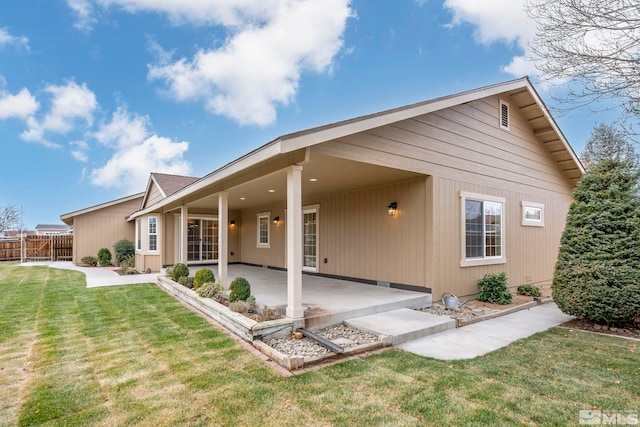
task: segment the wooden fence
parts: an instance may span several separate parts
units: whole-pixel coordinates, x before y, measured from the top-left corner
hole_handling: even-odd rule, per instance
[[[28,235],[21,241],[19,238],[14,240],[0,240],[0,261],[47,261],[72,260],[73,240],[73,235],[42,236]]]

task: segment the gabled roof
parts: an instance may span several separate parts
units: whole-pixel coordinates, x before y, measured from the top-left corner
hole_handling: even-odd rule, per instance
[[[47,229],[48,230],[69,230],[70,226],[63,224],[37,224],[35,228],[35,230]]]
[[[163,196],[165,198],[173,194],[191,184],[199,180],[199,178],[186,176],[157,173],[151,173],[144,195],[141,206],[141,208],[144,208],[146,202],[151,188],[155,184]]]
[[[149,207],[145,207],[129,216],[130,220],[168,205],[178,205],[180,200],[192,194],[199,193],[260,163],[319,144],[379,127],[488,97],[504,94],[508,95],[513,107],[518,108],[530,124],[537,139],[547,147],[558,166],[574,184],[584,173],[583,166],[528,78],[524,78],[509,81],[401,107],[346,120],[323,126],[281,136],[216,170]]]
[[[89,213],[101,209],[112,206],[122,203],[131,201],[143,197],[145,193],[139,193],[132,195],[128,196],[96,205],[86,208],[61,215],[60,218],[64,223],[68,225],[72,225],[72,221],[73,217],[84,214]]]

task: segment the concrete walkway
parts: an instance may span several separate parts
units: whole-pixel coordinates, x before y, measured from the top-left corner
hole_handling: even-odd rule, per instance
[[[158,274],[150,274],[120,275],[114,271],[109,269],[97,267],[81,267],[73,265],[73,263],[68,261],[57,261],[53,262],[27,262],[20,264],[23,266],[45,266],[53,268],[65,269],[79,271],[86,275],[87,288],[145,283],[156,283]]]
[[[549,303],[506,315],[459,328],[449,330],[436,334],[406,342],[397,346],[403,350],[424,356],[444,360],[470,359],[493,351],[506,346],[520,339],[526,338],[536,333],[541,332],[570,320],[574,318],[561,312],[555,304]]]

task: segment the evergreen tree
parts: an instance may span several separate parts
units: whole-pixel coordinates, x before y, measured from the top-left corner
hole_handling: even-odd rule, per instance
[[[638,174],[630,163],[603,159],[591,167],[585,174],[574,191],[574,201],[570,207],[556,265],[552,287],[554,301],[564,313],[597,322],[609,324],[638,321],[640,316],[640,202],[637,195]]]
[[[580,158],[587,169],[598,163],[605,160],[611,160],[630,163],[633,167],[638,168],[638,156],[635,151],[633,144],[628,140],[624,132],[612,125],[601,123],[594,128],[590,137],[587,141]]]

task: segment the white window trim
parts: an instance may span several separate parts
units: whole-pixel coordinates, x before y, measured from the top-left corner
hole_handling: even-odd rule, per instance
[[[532,202],[522,201],[521,204],[522,220],[521,225],[525,226],[544,227],[544,204],[536,203]],[[525,214],[526,208],[531,208],[540,209],[541,213],[541,219],[539,220],[529,219],[525,218]]]
[[[141,220],[142,219],[138,218],[135,221],[135,251],[137,252],[141,252],[142,250],[142,245],[141,224]]]
[[[147,248],[150,253],[158,253],[159,249],[159,235],[158,231],[159,225],[159,220],[157,216],[149,216],[147,219]],[[150,246],[150,238],[151,234],[156,236],[156,249],[152,250]],[[150,227],[151,219],[155,219],[155,234],[152,234],[149,231]]]
[[[461,207],[460,211],[461,223],[461,256],[460,267],[466,267],[487,265],[506,264],[506,258],[506,199],[501,197],[487,195],[483,194],[460,191],[460,197]],[[466,226],[465,215],[466,199],[499,203],[502,205],[501,238],[501,257],[470,258],[466,258]]]
[[[316,212],[316,267],[305,267],[303,264],[302,271],[317,272],[318,270],[318,265],[320,264],[319,259],[320,259],[319,252],[319,227],[320,217],[319,213],[320,205],[315,203],[315,205],[303,206],[302,210],[303,222],[303,228],[304,226],[304,213],[311,213]]]
[[[510,125],[511,121],[510,108],[509,103],[506,102],[502,100],[500,100],[499,107],[499,125],[501,129],[508,131],[510,131]],[[507,126],[503,126],[502,116],[502,112],[503,106],[507,106]]]
[[[257,214],[256,215],[256,230],[257,228],[256,237],[257,237],[256,244],[256,248],[270,248],[270,241],[271,212],[262,212]],[[267,217],[267,243],[260,243],[260,219]]]

